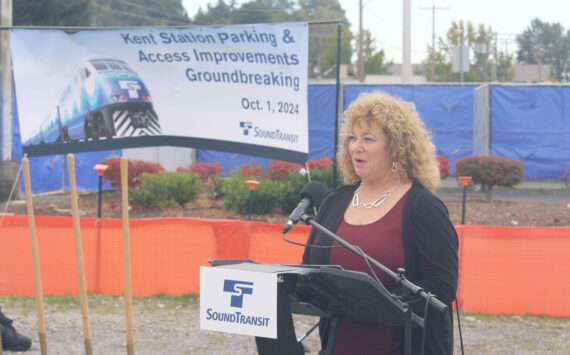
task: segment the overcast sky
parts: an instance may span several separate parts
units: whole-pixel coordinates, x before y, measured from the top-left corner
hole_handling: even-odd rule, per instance
[[[515,35],[521,33],[529,26],[532,19],[538,18],[544,22],[558,22],[566,29],[570,29],[570,0],[420,0],[411,0],[411,19],[412,33],[411,37],[412,55],[412,63],[420,63],[427,55],[427,49],[432,43],[432,22],[435,12],[435,37],[444,37],[452,22],[457,21],[471,22],[475,25],[483,24],[492,28],[498,35],[498,44],[502,50],[515,51],[516,47]],[[397,63],[401,63],[402,53],[403,15],[403,0],[362,0],[363,6],[363,28],[370,30],[378,48],[384,48],[388,58]],[[346,12],[354,34],[359,30],[359,0],[339,0]],[[183,3],[191,18],[195,15],[200,5],[205,10],[208,3],[216,4],[218,0],[183,0]],[[238,4],[249,1],[237,0]],[[436,11],[432,10],[435,5]]]

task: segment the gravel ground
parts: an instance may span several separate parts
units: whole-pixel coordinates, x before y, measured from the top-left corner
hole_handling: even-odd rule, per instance
[[[138,298],[133,301],[134,348],[136,354],[212,354],[229,353],[237,355],[257,353],[253,337],[199,330],[198,299],[194,296],[173,297],[165,296],[156,296],[148,298]],[[561,319],[544,317],[467,314],[461,313],[461,322],[465,354],[570,354],[570,318]],[[63,296],[59,297],[46,297],[44,305],[48,354],[85,354],[82,318],[78,297]],[[126,324],[123,298],[90,295],[88,299],[90,324],[93,354],[126,354]],[[35,302],[34,298],[12,297],[0,297],[3,312],[14,321],[14,325],[19,332],[32,337],[33,345],[29,354],[41,354],[40,347]],[[294,315],[297,338],[305,333],[317,320],[312,317]],[[317,330],[302,341],[309,350],[309,355],[317,355],[319,343]],[[455,323],[455,354],[461,354],[459,335]],[[3,351],[8,354],[13,352]]]

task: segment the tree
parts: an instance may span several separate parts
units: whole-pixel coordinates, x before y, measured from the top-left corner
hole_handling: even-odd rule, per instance
[[[190,21],[182,4],[182,0],[50,0],[19,0],[14,2],[14,25],[54,26],[160,26],[189,24]]]
[[[210,4],[207,5],[207,11],[205,12],[200,8],[195,16],[192,21],[195,24],[207,25],[214,24],[228,24],[232,23],[232,12],[236,9],[236,4],[234,0],[231,1],[229,5],[223,0],[218,0],[218,4],[214,6]]]
[[[200,9],[192,21],[197,24],[237,24],[254,23],[316,21],[321,20],[342,20],[343,24],[348,24],[342,27],[341,42],[341,64],[351,64],[352,50],[350,43],[354,37],[349,28],[349,23],[338,0],[297,0],[298,4],[290,0],[252,0],[237,7],[234,0],[228,4],[223,0],[218,0],[217,6],[207,5],[207,12]],[[321,73],[336,65],[337,29],[336,24],[309,26],[309,68],[318,68]],[[309,70],[310,77],[316,75],[313,71]],[[328,72],[333,74],[337,71],[333,70]]]
[[[299,0],[299,9],[294,12],[295,21],[341,20],[343,24],[341,28],[341,60],[339,64],[345,64],[350,65],[352,56],[352,48],[350,44],[353,39],[353,35],[350,30],[350,24],[338,0]],[[318,68],[321,73],[325,72],[333,66],[333,62],[336,66],[337,30],[337,24],[324,25],[310,26],[309,33],[309,68]],[[313,71],[309,71],[309,76],[314,76]],[[337,72],[334,69],[333,74]]]
[[[422,62],[422,66],[414,71],[416,75],[424,75],[428,81],[435,82],[451,82],[456,81],[455,75],[452,71],[452,64],[449,58],[448,53],[441,51],[436,51],[433,55],[433,60],[431,54]],[[434,75],[432,78],[432,73],[431,68],[432,60],[436,61],[434,62]],[[428,51],[432,51],[431,45],[429,46]]]
[[[90,0],[19,0],[13,2],[13,24],[17,26],[88,26],[91,22],[91,14],[93,10],[90,6]]]
[[[292,21],[294,8],[293,2],[288,0],[251,0],[250,2],[242,4],[242,6],[234,11],[233,18],[233,23],[239,23],[243,24],[250,23],[274,23]]]
[[[386,63],[385,53],[383,49],[377,50],[375,45],[375,41],[372,37],[370,32],[367,29],[363,34],[364,39],[363,44],[363,49],[364,69],[365,74],[389,74],[388,68],[392,63],[392,61]]]
[[[517,52],[517,61],[530,64],[552,64],[552,75],[559,81],[565,80],[566,70],[570,57],[570,32],[566,31],[559,23],[545,23],[537,18],[532,20],[530,25],[525,29],[523,33],[517,36],[517,41],[519,48]]]
[[[97,0],[98,6],[96,18],[96,26],[164,26],[187,25],[191,23],[182,4],[182,0]]]
[[[317,64],[320,73],[325,77],[336,77],[337,51],[337,37],[333,38],[329,38],[327,42],[327,46],[320,56],[320,60]],[[352,38],[345,33],[341,32],[340,64],[345,64],[350,66],[352,54],[351,41]]]
[[[257,23],[265,23],[272,22],[271,20],[273,12],[272,8],[263,4],[263,2],[254,0],[244,4],[239,8],[233,11],[232,15],[232,23],[240,24]]]
[[[468,45],[473,55],[470,59],[470,68],[469,72],[464,73],[464,81],[471,82],[486,81],[489,77],[494,64],[489,54],[490,50],[493,46],[494,34],[491,27],[486,27],[482,24],[476,27],[471,22],[465,23],[461,21],[457,22],[453,22],[446,35],[446,39],[438,38],[438,49],[434,54],[432,49],[428,48],[428,56],[422,63],[422,69],[416,70],[416,74],[424,75],[429,81],[438,82],[454,82],[460,80],[461,74],[452,72],[452,59],[453,47],[461,45]],[[512,57],[503,53],[498,53],[499,59],[502,55],[503,61],[499,62],[507,66],[501,68],[503,74],[506,73],[506,77],[497,76],[506,80],[512,80],[514,73],[512,67]],[[432,77],[431,67],[432,59],[435,63],[435,77]]]

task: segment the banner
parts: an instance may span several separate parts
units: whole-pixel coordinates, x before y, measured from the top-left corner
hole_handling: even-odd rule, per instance
[[[13,59],[14,76],[23,148],[29,156],[148,146],[181,146],[232,152],[302,163],[307,160],[308,148],[307,93],[308,29],[307,23],[287,23],[174,29],[166,28],[87,30],[69,34],[59,30],[14,29],[10,31]]]

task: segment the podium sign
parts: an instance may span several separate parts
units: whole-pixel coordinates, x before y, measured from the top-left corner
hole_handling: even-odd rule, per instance
[[[217,331],[247,335],[277,339],[277,274],[258,272],[207,267],[200,267],[200,329]]]

